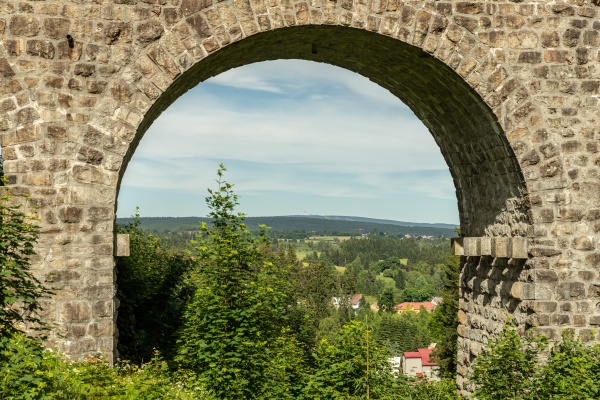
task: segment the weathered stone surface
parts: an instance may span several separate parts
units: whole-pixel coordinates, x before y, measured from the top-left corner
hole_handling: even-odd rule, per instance
[[[0,58],[0,72],[5,78],[9,78],[13,77],[16,73],[15,72],[6,58]]]
[[[64,304],[61,308],[60,312],[61,322],[88,322],[92,315],[92,311],[91,306],[87,301],[82,300],[80,301],[70,301]]]
[[[452,254],[458,256],[463,256],[464,254],[464,243],[462,238],[452,238],[451,246],[452,250]]]
[[[137,39],[140,45],[145,46],[159,39],[164,33],[164,28],[160,22],[156,21],[151,21],[138,25],[136,31],[137,35]]]
[[[60,210],[60,217],[62,221],[62,222],[69,223],[76,223],[81,221],[82,217],[83,211],[81,208],[77,207],[73,207],[69,206],[71,207],[65,207]]]
[[[37,18],[33,16],[23,15],[16,15],[11,18],[10,23],[10,33],[15,36],[29,37],[36,36],[40,29],[40,24]]]
[[[454,241],[454,253],[462,255],[461,300],[458,382],[465,394],[471,360],[510,314],[522,330],[536,324],[552,338],[559,338],[562,328],[572,328],[578,336],[591,340],[600,292],[600,210],[600,148],[598,133],[598,110],[600,90],[600,25],[597,1],[441,1],[379,2],[290,0],[285,2],[244,0],[123,0],[2,2],[0,19],[0,141],[8,182],[18,195],[30,195],[41,216],[44,261],[34,260],[41,277],[53,276],[63,288],[50,302],[48,318],[58,321],[66,338],[50,338],[77,360],[95,351],[114,351],[113,298],[114,261],[113,218],[119,179],[142,133],[170,103],[197,83],[231,68],[263,60],[295,58],[331,63],[366,76],[406,102],[430,130],[445,157],[454,179],[465,247]]]
[[[44,40],[27,40],[26,50],[29,55],[36,56],[48,59],[54,58],[55,52],[55,48],[52,42]]]
[[[128,234],[118,234],[116,237],[115,252],[115,256],[117,256],[126,257],[130,255],[130,239]]]
[[[44,21],[44,32],[47,37],[54,39],[65,39],[70,30],[71,20],[64,18],[49,18]]]
[[[105,43],[109,45],[120,43],[128,43],[132,41],[133,29],[130,23],[122,22],[109,22],[104,30]]]

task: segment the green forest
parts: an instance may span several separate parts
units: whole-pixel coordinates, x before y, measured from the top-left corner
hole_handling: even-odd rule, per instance
[[[112,367],[100,354],[77,363],[43,346],[44,323],[35,316],[44,297],[54,294],[33,276],[29,268],[39,230],[20,206],[13,204],[5,191],[0,199],[0,283],[3,288],[0,306],[0,399],[324,399],[459,399],[455,386],[459,259],[449,256],[449,241],[444,238],[415,239],[383,234],[357,238],[328,237],[295,239],[269,237],[269,227],[261,225],[256,233],[246,227],[244,214],[237,211],[239,200],[220,166],[216,188],[208,190],[209,223],[203,222],[194,237],[182,245],[141,229],[138,215],[119,230],[130,235],[131,255],[117,259],[119,359]],[[550,348],[544,337],[520,336],[509,320],[505,329],[475,361],[472,378],[478,399],[573,399],[598,398],[600,373],[599,346],[585,346],[567,333],[561,342]],[[441,381],[409,378],[393,370],[389,358],[437,342],[434,354],[441,369]],[[420,310],[396,313],[393,307],[400,302],[430,300],[433,296],[444,299],[433,313]],[[38,326],[38,335],[28,336],[21,330],[24,324]],[[356,309],[352,309],[351,295],[364,294]],[[17,304],[27,312],[15,312]],[[370,306],[377,301],[378,313]]]

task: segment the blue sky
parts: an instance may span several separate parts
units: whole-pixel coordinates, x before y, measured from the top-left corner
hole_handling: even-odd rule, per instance
[[[219,163],[224,163],[228,170],[226,177],[240,197],[240,210],[250,216],[295,215],[305,214],[358,216],[418,222],[459,223],[454,187],[447,167],[433,138],[411,110],[386,90],[355,73],[325,64],[294,60],[279,60],[248,65],[229,71],[200,84],[180,98],[159,117],[145,135],[128,166],[120,189],[118,217],[128,217],[138,205],[142,216],[204,216],[208,211],[204,203],[207,188],[213,187]]]

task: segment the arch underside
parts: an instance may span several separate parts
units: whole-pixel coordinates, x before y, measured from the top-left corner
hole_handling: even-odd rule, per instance
[[[462,234],[466,236],[525,236],[529,220],[525,183],[512,150],[495,115],[476,92],[455,72],[443,63],[418,48],[388,37],[358,29],[321,25],[285,28],[257,34],[223,48],[205,58],[176,79],[169,89],[158,99],[147,113],[126,156],[120,174],[120,179],[140,140],[153,121],[181,95],[198,84],[229,69],[257,62],[280,59],[300,59],[327,63],[359,73],[388,90],[411,108],[416,115],[428,128],[439,146],[452,174],[457,195]],[[398,149],[400,158],[403,150]]]

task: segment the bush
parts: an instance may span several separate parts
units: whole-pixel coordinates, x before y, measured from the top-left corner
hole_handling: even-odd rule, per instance
[[[489,348],[483,351],[475,361],[471,380],[478,385],[474,395],[480,400],[491,399],[521,399],[525,400],[552,399],[600,399],[600,346],[595,344],[588,346],[574,337],[573,333],[567,330],[563,332],[561,341],[553,344],[548,357],[544,351],[549,344],[545,337],[532,335],[520,336],[513,325],[507,324],[498,337],[489,343]]]
[[[36,339],[29,338],[20,333],[0,338],[0,399],[28,400],[33,399],[67,399],[71,400],[102,399],[203,399],[202,390],[187,386],[187,376],[182,376],[177,380],[169,373],[165,362],[156,356],[147,364],[140,366],[120,365],[113,369],[102,359],[91,357],[84,362],[74,363],[46,348]]]

